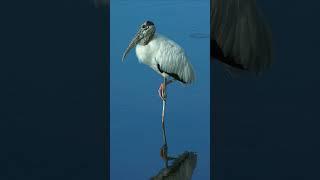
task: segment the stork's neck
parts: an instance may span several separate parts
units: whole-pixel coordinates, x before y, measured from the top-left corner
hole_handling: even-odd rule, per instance
[[[152,33],[152,34],[146,37],[145,37],[142,39],[141,40],[139,44],[143,46],[147,45],[155,36],[155,33]]]

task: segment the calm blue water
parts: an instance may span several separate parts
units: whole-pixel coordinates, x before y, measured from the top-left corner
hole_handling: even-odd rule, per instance
[[[198,152],[198,162],[194,175],[194,179],[209,179],[210,171],[210,124],[209,115],[210,109],[209,48],[209,38],[195,38],[194,34],[209,34],[209,0],[196,0],[153,1],[145,0],[127,1],[113,0],[111,4],[111,21],[110,78],[110,139],[110,165],[111,179],[115,180],[128,179],[146,179],[156,174],[164,165],[159,155],[159,151],[162,144],[161,118],[162,102],[158,96],[157,91],[162,79],[158,74],[145,65],[138,63],[134,50],[131,51],[124,64],[121,60],[122,54],[135,34],[140,24],[147,20],[154,21],[158,32],[174,40],[184,48],[196,72],[197,80],[192,86],[184,87],[178,83],[170,85],[168,89],[168,100],[166,112],[167,134],[169,149],[169,154],[179,154],[186,150]]]

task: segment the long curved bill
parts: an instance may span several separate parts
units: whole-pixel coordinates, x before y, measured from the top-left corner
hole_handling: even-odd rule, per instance
[[[122,62],[123,62],[130,50],[136,46],[142,38],[140,29],[135,36],[131,41],[129,45],[123,54],[122,58]]]

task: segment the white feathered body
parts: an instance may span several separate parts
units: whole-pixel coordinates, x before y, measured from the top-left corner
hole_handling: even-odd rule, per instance
[[[142,45],[138,44],[136,47],[136,54],[139,62],[147,65],[160,74],[164,77],[166,77],[169,75],[166,73],[173,73],[177,75],[186,83],[192,83],[195,79],[194,71],[192,66],[187,57],[184,51],[178,44],[162,35],[158,34],[155,34],[152,40],[146,45]],[[158,63],[160,67],[163,72],[161,73],[158,68]]]

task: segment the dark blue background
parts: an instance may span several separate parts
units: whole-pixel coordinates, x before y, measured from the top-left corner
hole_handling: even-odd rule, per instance
[[[212,98],[211,105],[213,121],[211,132],[215,137],[215,156],[216,160],[214,162],[215,176],[217,180],[249,180],[320,179],[319,169],[320,151],[319,131],[320,123],[319,105],[320,79],[318,74],[320,65],[319,57],[320,47],[319,43],[320,39],[319,13],[320,1],[294,1],[290,0],[274,1],[265,1],[261,0],[257,3],[263,11],[272,28],[274,48],[274,63],[272,69],[259,78],[234,78],[226,77],[226,73],[221,65],[216,62],[212,63],[211,70],[211,92]]]
[[[1,42],[0,65],[0,80],[1,84],[0,93],[0,180],[13,179],[69,179],[85,180],[92,179],[103,179],[106,175],[106,144],[108,139],[105,135],[106,121],[108,106],[108,75],[107,67],[109,32],[107,11],[97,7],[90,0],[74,1],[54,0],[56,1],[1,1],[0,12],[1,23],[0,36]]]

